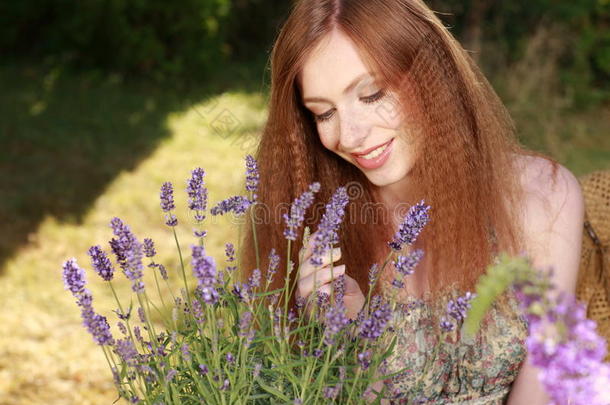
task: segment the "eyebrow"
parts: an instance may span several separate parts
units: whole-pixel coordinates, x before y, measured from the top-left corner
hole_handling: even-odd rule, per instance
[[[358,76],[343,90],[343,94],[345,94],[352,90],[359,82],[363,79],[368,76],[375,77],[375,74],[372,74],[367,72],[362,74]],[[303,99],[303,103],[310,102],[330,102],[330,101],[324,98],[318,97],[309,97]]]

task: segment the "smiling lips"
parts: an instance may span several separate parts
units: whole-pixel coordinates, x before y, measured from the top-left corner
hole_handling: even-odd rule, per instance
[[[382,166],[387,160],[390,154],[392,147],[394,137],[391,140],[381,145],[372,148],[361,154],[357,154],[353,153],[351,154],[355,159],[358,164],[362,167],[366,169],[375,169]]]

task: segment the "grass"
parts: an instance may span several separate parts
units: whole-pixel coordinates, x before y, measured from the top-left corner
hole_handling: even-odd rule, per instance
[[[183,184],[194,167],[204,167],[211,203],[240,192],[243,183],[244,155],[253,150],[258,132],[266,117],[265,97],[258,89],[260,66],[251,77],[237,69],[227,71],[206,84],[183,90],[125,83],[118,78],[100,79],[58,71],[44,73],[18,67],[5,67],[0,70],[0,82],[4,91],[0,96],[2,137],[0,141],[0,217],[4,218],[0,244],[0,322],[5,332],[0,335],[0,405],[27,404],[109,404],[115,399],[115,391],[101,352],[80,324],[79,313],[69,293],[63,290],[60,272],[61,261],[74,256],[83,267],[90,268],[86,250],[93,244],[105,244],[112,235],[107,223],[114,216],[119,216],[141,237],[153,237],[161,260],[176,275],[177,265],[172,235],[163,224],[158,201],[159,186],[166,180],[175,184],[181,240],[185,248],[192,241]],[[610,115],[600,108],[583,113],[559,114],[545,103],[541,111],[529,97],[530,106],[514,96],[511,107],[519,123],[526,144],[554,155],[577,174],[610,167]],[[225,217],[208,221],[207,249],[220,261],[223,256],[225,242],[236,242],[236,227]],[[88,273],[96,309],[108,315],[114,307],[111,293],[93,274]],[[116,283],[121,297],[129,296],[128,282]]]

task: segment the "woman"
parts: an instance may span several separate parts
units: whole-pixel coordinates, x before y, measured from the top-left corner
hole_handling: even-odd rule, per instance
[[[523,348],[526,329],[510,296],[489,314],[475,342],[464,343],[457,341],[437,358],[428,359],[429,338],[447,299],[470,290],[498,251],[516,254],[526,251],[537,268],[553,266],[555,281],[559,288],[574,293],[580,252],[584,210],[581,190],[575,177],[557,162],[523,148],[516,140],[513,125],[502,103],[470,58],[428,7],[420,0],[297,0],[276,41],[271,56],[271,93],[268,118],[257,153],[260,175],[257,222],[259,252],[285,248],[283,213],[271,208],[288,204],[316,180],[322,185],[316,201],[325,203],[336,188],[347,184],[351,197],[340,232],[339,263],[334,263],[334,276],[345,273],[347,312],[353,319],[362,306],[368,289],[368,269],[387,255],[389,242],[405,212],[404,208],[424,199],[431,207],[430,220],[414,247],[421,247],[426,255],[399,294],[401,300],[423,299],[413,315],[398,320],[404,327],[397,328],[399,348],[391,366],[412,365],[415,372],[392,381],[405,398],[430,403],[472,403],[547,404],[546,398]],[[314,291],[313,270],[307,261],[299,262],[298,249],[292,249],[291,260],[300,265],[297,295],[306,297]],[[244,235],[242,269],[256,268],[252,233]],[[316,273],[320,291],[331,292],[330,256]],[[388,292],[393,269],[387,267],[373,293]],[[319,218],[319,210],[311,210],[306,217],[314,230]],[[427,369],[426,379],[415,387],[413,378]],[[260,269],[267,268],[265,254],[261,254]],[[276,276],[274,288],[285,278]],[[306,246],[304,259],[312,252]],[[292,246],[302,246],[301,238]]]

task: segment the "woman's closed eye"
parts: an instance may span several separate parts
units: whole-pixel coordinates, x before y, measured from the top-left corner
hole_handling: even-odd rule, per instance
[[[374,103],[380,100],[385,94],[385,90],[383,89],[372,95],[360,98],[361,101],[365,103],[370,104]],[[314,119],[319,122],[325,121],[331,118],[333,113],[334,109],[332,109],[327,112],[323,114],[319,115],[314,114]]]

